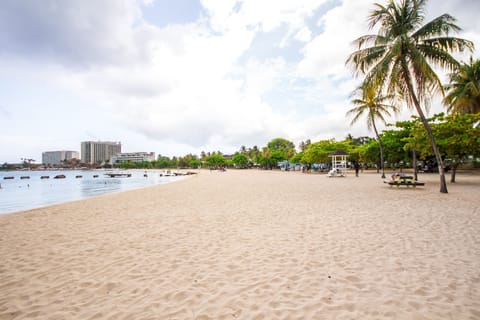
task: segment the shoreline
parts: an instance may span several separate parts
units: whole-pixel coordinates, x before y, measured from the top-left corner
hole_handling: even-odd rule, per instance
[[[449,183],[449,194],[440,194],[437,174],[421,174],[420,178],[427,186],[414,190],[389,188],[376,173],[336,178],[298,172],[231,170],[220,172],[202,171],[195,178],[73,202],[0,216],[0,319],[131,319],[135,318],[168,319],[412,319],[468,319],[480,317],[480,276],[480,234],[479,176],[458,175],[456,184]]]
[[[163,170],[121,170],[118,172],[130,173],[129,177],[108,177],[107,173],[116,172],[111,170],[101,171],[91,170],[85,171],[74,170],[70,171],[56,171],[56,173],[61,173],[64,178],[58,179],[55,177],[45,176],[49,178],[44,179],[44,173],[37,171],[31,171],[32,174],[27,176],[24,171],[16,171],[15,176],[4,173],[3,177],[12,177],[5,180],[0,180],[0,195],[2,198],[0,201],[0,215],[47,207],[51,205],[67,203],[71,201],[76,201],[106,194],[138,189],[156,185],[174,182],[190,175],[192,171],[179,171],[180,175],[173,177],[162,177]],[[143,174],[147,172],[147,177]]]

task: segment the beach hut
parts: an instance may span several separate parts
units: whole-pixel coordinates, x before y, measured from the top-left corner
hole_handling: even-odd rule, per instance
[[[344,177],[346,176],[347,164],[347,160],[346,160],[349,155],[349,154],[341,150],[337,150],[328,156],[332,158],[332,168],[328,173],[328,177]]]

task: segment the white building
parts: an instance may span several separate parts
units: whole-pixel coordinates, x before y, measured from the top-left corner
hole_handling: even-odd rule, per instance
[[[135,152],[131,153],[121,153],[111,157],[110,162],[113,165],[117,165],[124,162],[139,162],[154,161],[155,159],[155,153],[153,152]]]
[[[93,141],[86,141],[81,143],[81,158],[82,162],[92,164],[101,164],[105,162],[110,160],[111,157],[121,153],[121,142]]]
[[[68,160],[66,161],[73,159],[79,159],[79,152],[75,151],[67,151],[63,150],[61,151],[47,151],[42,153],[42,164],[46,166],[54,166],[61,165],[63,161]]]

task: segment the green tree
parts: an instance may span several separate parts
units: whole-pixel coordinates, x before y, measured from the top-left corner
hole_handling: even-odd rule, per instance
[[[464,114],[467,113],[476,113],[480,112],[480,60],[474,60],[470,58],[470,64],[462,63],[459,68],[450,74],[450,83],[444,87],[448,92],[443,102],[447,105],[447,110],[450,112],[456,112]]]
[[[170,168],[174,167],[174,164],[170,158],[165,156],[159,155],[158,154],[157,160],[154,165],[157,168]]]
[[[367,128],[374,131],[379,146],[380,154],[380,159],[381,177],[385,179],[384,166],[384,156],[382,142],[377,128],[376,121],[377,119],[385,124],[386,124],[385,116],[391,116],[390,110],[397,114],[399,110],[395,105],[386,103],[393,99],[392,95],[381,96],[381,92],[377,92],[378,89],[365,83],[355,90],[354,94],[360,96],[352,101],[352,102],[355,107],[351,109],[347,112],[347,115],[353,115],[351,126],[355,123],[364,115],[366,115],[367,124]]]
[[[374,139],[373,139],[367,144],[366,144],[363,150],[363,155],[365,163],[368,167],[372,167],[377,164],[377,173],[380,167],[380,166],[378,162],[379,160],[378,156],[379,152],[379,147],[378,142]]]
[[[355,147],[355,151],[358,155],[358,162],[361,164],[367,164],[370,162],[368,156],[368,150],[370,142],[371,141],[377,145],[378,147],[378,144],[376,140],[371,138],[369,138],[368,142],[363,143],[358,145],[354,145]],[[378,158],[376,155],[371,162],[373,162]],[[378,152],[375,154],[378,155]]]
[[[291,158],[296,152],[294,143],[285,139],[281,138],[276,138],[272,140],[267,144],[267,148],[271,151],[277,151],[281,154],[283,159],[279,160],[287,160]]]
[[[196,158],[192,158],[189,162],[189,167],[195,169],[201,167],[202,162],[201,161],[200,159]]]
[[[412,116],[413,120],[407,121],[398,121],[394,124],[399,130],[396,139],[400,139],[403,145],[403,150],[407,151],[412,151],[412,164],[414,176],[415,181],[418,181],[417,151],[422,148],[426,148],[432,150],[428,141],[427,140],[420,142],[414,133],[418,130],[422,130],[425,134],[426,132],[421,122],[418,117]]]
[[[480,155],[480,128],[475,125],[480,119],[480,113],[474,114],[462,114],[456,113],[449,115],[441,113],[434,115],[430,120],[433,133],[438,144],[439,149],[442,155],[450,160],[452,166],[451,183],[455,182],[456,172],[459,165],[470,156],[476,157]],[[417,127],[412,133],[411,137],[407,141],[410,145],[416,143],[418,149],[423,159],[433,155],[431,149],[423,147],[428,139],[425,130],[421,130]]]
[[[276,167],[280,161],[288,160],[288,158],[286,158],[285,154],[279,150],[272,150],[271,153],[270,159],[272,166]]]
[[[331,160],[328,155],[337,150],[341,150],[349,152],[352,146],[349,141],[338,142],[333,139],[329,140],[322,140],[311,144],[308,149],[304,153],[304,157],[302,158],[302,162],[307,164],[324,163],[329,163]]]
[[[247,150],[247,155],[251,161],[255,164],[257,164],[261,153],[257,146],[256,145]]]
[[[121,162],[119,166],[120,166],[121,169],[132,169],[136,167],[135,163],[129,160],[127,161]]]
[[[279,150],[272,150],[267,147],[264,147],[260,156],[258,160],[259,164],[263,166],[266,169],[271,169],[275,168],[280,161],[287,160],[284,153]]]
[[[178,158],[177,162],[177,166],[181,168],[186,168],[188,167],[193,168],[198,167],[198,163],[202,164],[201,163],[200,160],[199,160],[197,155],[189,154],[186,155]]]
[[[373,138],[367,136],[355,137],[352,136],[350,142],[351,140],[351,144],[355,146],[359,146],[364,145],[370,143],[370,142]]]
[[[299,144],[299,148],[301,152],[303,152],[311,145],[311,141],[312,140],[308,139],[305,141],[301,141]]]
[[[208,167],[213,168],[217,168],[224,167],[226,163],[226,159],[224,157],[221,153],[216,153],[214,152],[205,158],[205,163]]]
[[[402,128],[401,129],[389,130],[384,130],[382,134],[382,145],[384,146],[385,156],[385,160],[389,163],[391,167],[398,167],[402,168],[402,164],[409,162],[410,156],[408,152],[405,148],[405,143],[404,138],[408,137],[410,133],[408,129]]]
[[[245,154],[238,152],[233,155],[232,160],[233,164],[238,168],[247,168],[249,163],[249,159],[248,158]]]
[[[266,169],[272,169],[273,165],[272,166],[271,155],[271,150],[267,147],[263,147],[262,150],[261,154],[259,155],[258,162],[261,165]]]
[[[424,8],[427,0],[402,0],[398,3],[394,0],[389,0],[385,6],[377,3],[369,19],[370,28],[380,25],[378,34],[362,36],[355,41],[359,49],[351,54],[346,63],[353,65],[357,74],[365,74],[364,82],[374,87],[382,88],[389,94],[397,94],[408,106],[415,108],[426,130],[439,167],[440,183],[440,192],[447,193],[443,163],[431,129],[424,113],[424,108],[428,109],[432,92],[439,91],[443,94],[443,88],[439,78],[433,69],[432,65],[448,69],[453,71],[459,64],[450,53],[467,49],[473,49],[473,43],[463,39],[447,36],[453,31],[461,30],[455,23],[456,19],[446,13],[424,24]]]
[[[303,158],[305,154],[302,150],[301,152],[296,153],[291,159],[290,157],[290,162],[295,163],[303,163]]]

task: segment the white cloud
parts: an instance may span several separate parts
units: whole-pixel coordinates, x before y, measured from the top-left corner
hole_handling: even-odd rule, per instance
[[[0,13],[0,64],[1,68],[0,115],[0,134],[9,140],[2,139],[2,158],[19,150],[17,155],[28,156],[28,149],[53,148],[49,143],[57,141],[60,148],[77,149],[82,139],[122,140],[126,151],[152,151],[168,155],[180,155],[184,152],[219,150],[231,153],[241,145],[261,147],[273,137],[284,137],[296,143],[306,139],[344,138],[349,132],[355,135],[371,134],[361,124],[351,127],[344,113],[350,108],[349,95],[357,83],[343,64],[353,49],[351,43],[357,37],[368,32],[366,20],[372,4],[364,1],[345,0],[338,5],[328,0],[272,1],[242,0],[201,0],[205,9],[200,19],[184,24],[166,24],[162,27],[151,25],[142,19],[142,11],[156,7],[150,0],[104,0],[95,2],[48,0],[40,2],[3,1]],[[445,1],[432,6],[432,15],[443,8],[457,17],[464,31],[461,35],[480,43],[478,19],[473,19],[477,1],[461,11],[460,0],[455,0],[452,5]],[[262,54],[258,54],[251,45],[262,40]],[[310,22],[317,17],[319,22],[315,28]]]
[[[320,75],[345,75],[348,71],[345,67],[345,62],[352,50],[352,42],[361,35],[369,33],[366,24],[366,19],[371,8],[371,4],[363,1],[349,0],[345,0],[340,6],[336,7],[329,11],[320,19],[319,24],[325,29],[303,48],[304,59],[299,64],[299,70],[300,74],[310,77],[317,77]]]
[[[315,11],[329,0],[299,0],[294,2],[289,0],[266,0],[262,1],[250,0],[201,0],[208,13],[210,24],[213,29],[218,32],[223,32],[246,27],[260,32],[269,33],[286,24],[288,30],[285,39],[282,41],[283,47],[290,38],[304,42],[310,40],[310,31],[306,25],[305,20],[313,15]]]
[[[304,26],[297,32],[294,38],[299,41],[304,42],[308,42],[310,41],[312,37],[312,33],[310,29],[308,27]]]
[[[135,1],[106,0],[93,2],[48,0],[42,1],[26,1],[4,0],[0,12],[0,53],[14,56],[21,55],[28,59],[37,59],[41,56],[46,62],[74,65],[81,67],[109,63],[123,63],[142,54],[143,48],[134,42],[135,34],[141,26],[141,12]]]

